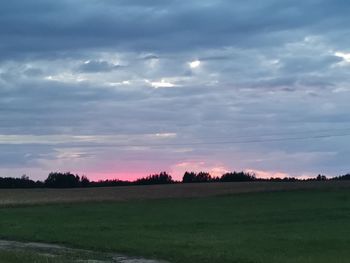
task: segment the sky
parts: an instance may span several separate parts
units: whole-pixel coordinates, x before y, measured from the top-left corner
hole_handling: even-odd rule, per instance
[[[185,171],[206,171],[215,176],[228,171],[250,171],[261,177],[280,176],[292,176],[304,178],[320,173],[333,176],[349,172],[350,146],[350,2],[346,0],[308,0],[304,1],[256,0],[62,0],[58,1],[36,0],[0,1],[0,176],[20,176],[24,173],[34,179],[45,179],[49,171],[68,171],[86,175],[92,180],[117,178],[130,180],[165,170],[179,180]]]

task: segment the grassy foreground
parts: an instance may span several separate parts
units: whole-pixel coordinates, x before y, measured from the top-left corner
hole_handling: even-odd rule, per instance
[[[164,259],[174,263],[199,262],[221,263],[230,262],[249,263],[334,262],[350,262],[350,190],[345,190],[280,192],[268,193],[255,193],[209,198],[133,201],[114,203],[99,203],[29,206],[0,208],[0,238],[61,243],[75,247],[92,249],[98,251],[111,251],[153,258]]]

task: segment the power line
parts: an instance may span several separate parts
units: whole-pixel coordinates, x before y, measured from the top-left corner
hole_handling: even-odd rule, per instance
[[[345,128],[341,129],[329,129],[313,131],[312,130],[304,131],[303,131],[284,132],[265,134],[247,135],[243,135],[235,136],[236,139],[241,138],[250,138],[258,136],[261,137],[281,136],[289,136],[301,134],[319,133],[317,134],[324,133],[343,132],[349,132],[350,134],[350,128]],[[233,137],[231,136],[222,136],[218,137],[198,137],[196,138],[200,140],[215,139],[213,140],[222,139],[230,139]]]
[[[191,142],[180,142],[158,143],[117,143],[113,143],[113,141],[99,142],[87,142],[83,143],[77,142],[70,144],[62,144],[56,145],[61,148],[70,147],[91,147],[96,148],[100,147],[102,148],[121,147],[151,147],[179,147],[209,145],[221,145],[228,144],[232,145],[237,144],[243,144],[266,143],[273,142],[294,141],[309,140],[326,139],[324,138],[343,137],[350,136],[350,129],[340,129],[336,130],[327,130],[328,131],[338,132],[341,131],[349,131],[345,133],[335,134],[328,133],[330,134],[307,135],[301,136],[294,136],[290,133],[279,133],[259,135],[260,138],[252,138],[254,135],[248,136],[224,137],[216,137],[206,138],[212,140],[205,140],[205,138],[197,138],[197,141]],[[268,137],[275,136],[278,135],[289,135],[288,137],[272,138],[265,138]],[[295,132],[294,135],[302,134],[306,132]],[[253,139],[241,140],[236,140],[244,138],[251,138]],[[326,130],[319,131],[317,132],[321,133],[326,132]],[[309,133],[312,131],[308,131],[305,133]],[[226,140],[218,140],[220,139],[228,139]]]
[[[222,141],[200,142],[177,143],[146,144],[110,144],[107,146],[112,147],[155,147],[178,146],[189,146],[208,145],[212,145],[235,144],[243,144],[262,143],[288,141],[309,140],[309,139],[313,140],[320,139],[338,137],[343,137],[350,136],[350,133],[346,133],[342,134],[331,134],[319,135],[296,137],[281,138],[261,139],[256,139],[241,141],[236,140],[232,141]],[[106,147],[106,145],[102,146]]]

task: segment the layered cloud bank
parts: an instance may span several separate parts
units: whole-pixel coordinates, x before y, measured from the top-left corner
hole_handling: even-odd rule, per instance
[[[0,3],[0,176],[15,176],[25,173],[34,178],[44,178],[50,170],[60,170],[84,173],[94,178],[118,177],[122,179],[134,178],[163,170],[179,175],[186,170],[206,170],[214,174],[232,170],[258,171],[261,176],[275,175],[306,176],[321,172],[332,175],[348,172],[350,122],[350,79],[349,18],[350,4],[346,1],[309,0],[302,4],[291,1],[225,1],[205,0],[188,2],[177,0],[146,1],[132,0],[69,1],[15,0]]]

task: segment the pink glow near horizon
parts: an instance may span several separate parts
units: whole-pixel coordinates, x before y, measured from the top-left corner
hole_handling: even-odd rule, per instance
[[[183,175],[186,171],[193,172],[207,172],[213,176],[218,177],[216,176],[220,176],[225,173],[230,171],[231,170],[223,165],[224,164],[218,163],[214,163],[214,164],[203,161],[186,161],[184,162],[180,162],[176,164],[171,167],[171,171],[175,178],[179,180],[181,180]]]
[[[140,172],[143,170],[138,167],[137,171],[130,171],[102,172],[90,172],[80,173],[86,175],[89,179],[94,181],[105,180],[111,180],[115,179],[132,181],[140,178],[148,176],[152,174],[157,174],[163,171],[167,172],[172,176],[174,180],[178,180],[181,181],[183,175],[186,171],[191,172],[208,172],[211,176],[215,177],[219,177],[228,172],[241,171],[240,169],[231,169],[221,164],[209,164],[203,161],[183,161],[185,162],[180,162],[172,166],[168,169],[160,170],[144,169],[145,172]],[[277,171],[268,171],[252,169],[243,169],[243,171],[255,174],[257,178],[267,179],[272,177],[277,178],[291,177],[293,176],[285,172]],[[297,177],[303,179],[307,179],[313,177],[313,175],[302,175]]]

